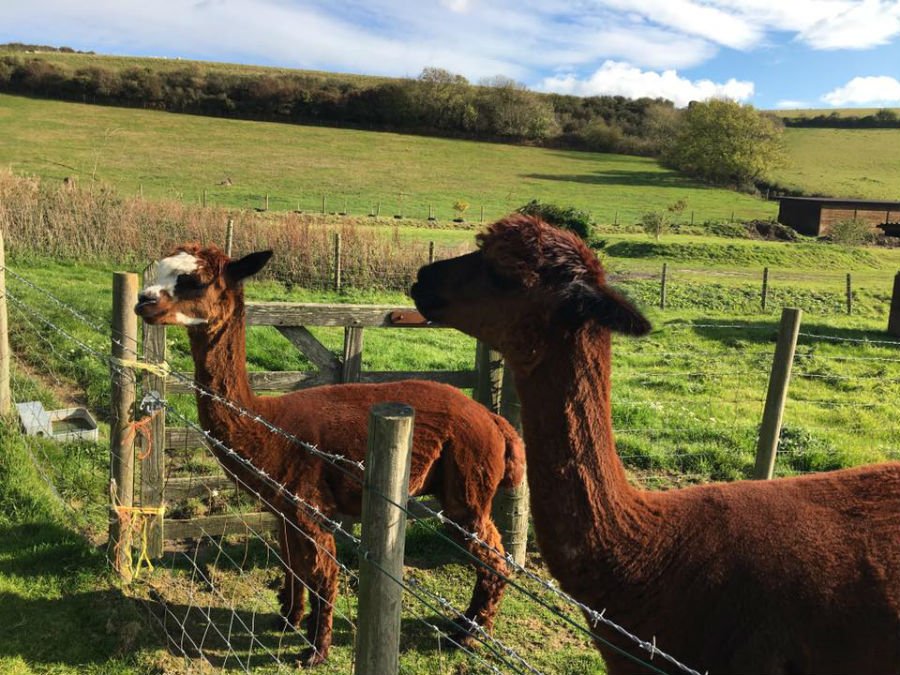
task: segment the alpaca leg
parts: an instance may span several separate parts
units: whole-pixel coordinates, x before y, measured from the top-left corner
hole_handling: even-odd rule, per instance
[[[490,633],[507,583],[500,575],[507,576],[507,567],[504,558],[493,551],[504,552],[499,533],[489,516],[485,515],[480,518],[457,521],[463,528],[475,532],[487,547],[475,541],[464,539],[458,532],[454,532],[454,536],[479,563],[475,563],[476,581],[469,607],[465,613],[466,618],[476,623]],[[459,635],[465,646],[472,646],[477,642],[472,636],[472,630],[466,625],[465,630]]]
[[[302,566],[304,573],[304,581],[309,585],[310,612],[307,618],[306,629],[307,638],[311,646],[301,654],[301,666],[310,667],[322,663],[326,658],[332,642],[333,608],[337,593],[338,569],[335,560],[336,550],[333,536],[320,530],[309,531],[314,542],[307,538],[300,542]]]
[[[279,533],[279,538],[282,558],[286,566],[284,582],[278,595],[281,621],[288,627],[298,627],[304,613],[304,600],[305,588],[301,581],[303,577],[300,572],[299,566],[301,549],[299,543],[304,538],[289,526],[285,525]]]

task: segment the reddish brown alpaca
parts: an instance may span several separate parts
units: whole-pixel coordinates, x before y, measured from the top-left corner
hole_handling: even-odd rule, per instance
[[[422,268],[412,293],[419,309],[429,318],[457,328],[498,348],[512,366],[521,400],[534,528],[550,571],[570,594],[596,610],[607,608],[607,616],[702,673],[719,674],[900,674],[900,464],[890,463],[797,478],[706,485],[660,493],[636,489],[629,484],[615,448],[610,413],[610,330],[641,336],[651,327],[634,307],[605,285],[604,271],[593,253],[575,236],[526,217],[512,217],[495,224],[479,237],[480,251]],[[648,671],[601,643],[599,647],[612,675]],[[648,654],[609,630],[598,635],[646,662]],[[676,670],[657,657],[652,664],[666,672]]]
[[[246,370],[244,305],[242,280],[260,270],[272,254],[264,251],[232,261],[216,247],[184,246],[160,263],[158,284],[143,290],[135,311],[148,323],[187,325],[198,384],[263,418],[300,439],[331,453],[357,460],[365,458],[368,410],[377,402],[399,401],[416,408],[410,488],[410,495],[435,494],[446,515],[502,552],[500,537],[490,517],[491,503],[498,486],[516,486],[522,479],[525,461],[522,443],[508,423],[452,387],[425,381],[327,386],[299,391],[277,397],[257,397],[251,390]],[[293,493],[318,506],[327,516],[360,514],[361,486],[358,473],[352,476],[221,403],[197,395],[199,417],[203,428]],[[307,635],[313,646],[301,657],[306,666],[324,661],[332,639],[332,607],[338,589],[334,539],[306,511],[294,504],[227,453],[214,449],[219,461],[303,529],[313,541],[287,526],[281,536],[282,555],[296,576],[311,588]],[[484,569],[487,564],[505,575],[504,561],[473,542],[464,543],[481,564],[476,564],[476,584],[466,616],[490,631],[506,583]],[[303,587],[288,573],[281,593],[282,613],[291,624],[298,624],[304,612]],[[455,639],[469,642],[471,637],[461,633]]]

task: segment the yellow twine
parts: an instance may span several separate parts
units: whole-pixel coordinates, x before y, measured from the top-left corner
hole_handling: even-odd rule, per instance
[[[145,371],[160,377],[166,377],[172,372],[167,363],[151,363],[134,359],[126,359],[115,357],[111,357],[111,361],[117,366],[123,368],[128,368]]]
[[[152,572],[154,567],[148,553],[149,539],[148,531],[149,527],[149,520],[146,516],[164,517],[165,506],[151,507],[139,507],[119,505],[113,505],[120,523],[120,536],[115,548],[115,568],[121,573],[122,562],[119,555],[124,539],[121,533],[129,530],[133,535],[140,531],[140,538],[141,542],[140,551],[136,565],[134,561],[131,546],[126,546],[124,553],[124,561],[132,579],[139,578],[142,567],[146,567],[148,572]]]

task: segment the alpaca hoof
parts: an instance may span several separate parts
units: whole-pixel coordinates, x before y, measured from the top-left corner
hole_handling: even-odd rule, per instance
[[[472,650],[478,648],[480,643],[471,632],[460,630],[449,634],[450,647],[454,648]]]
[[[301,653],[300,658],[297,665],[305,669],[315,667],[325,662],[326,654],[313,648],[308,648]]]

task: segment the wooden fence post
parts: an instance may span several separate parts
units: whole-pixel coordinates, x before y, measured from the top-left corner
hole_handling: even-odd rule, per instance
[[[434,241],[429,241],[428,259],[428,263],[431,264],[435,261],[435,245]]]
[[[164,502],[165,464],[165,432],[166,426],[165,409],[162,403],[166,397],[166,377],[160,372],[148,372],[144,375],[144,390],[146,394],[153,394],[159,399],[159,403],[148,400],[149,407],[141,412],[151,416],[149,439],[143,438],[143,451],[141,455],[140,490],[141,508],[162,509]],[[146,363],[163,364],[166,360],[166,327],[162,325],[150,325],[143,322],[143,359]],[[161,509],[148,524],[147,553],[151,559],[160,557],[163,553],[164,539],[164,515]],[[143,273],[143,283],[145,287],[157,281],[157,263],[153,263]],[[227,239],[230,247],[231,237]],[[229,219],[229,226],[234,222]]]
[[[852,314],[852,306],[853,302],[852,289],[852,280],[851,273],[846,273],[846,302],[847,314],[850,315]]]
[[[323,215],[326,214],[326,195],[324,192],[322,195],[322,204],[321,211]]]
[[[660,309],[666,309],[667,293],[667,263],[664,262],[663,264],[661,276],[660,295],[660,304],[659,302]]]
[[[10,378],[11,356],[8,338],[8,320],[5,273],[5,247],[2,230],[0,233],[0,416],[6,416],[10,414],[12,407],[10,384]]]
[[[362,500],[362,517],[355,675],[395,675],[399,669],[399,647],[401,622],[403,561],[405,545],[406,512],[394,505],[407,506],[414,414],[412,407],[397,403],[381,403],[372,407],[369,418],[369,431]]]
[[[226,231],[225,251],[227,256],[230,257],[232,256],[233,248],[234,226],[234,218],[229,218],[227,222]]]
[[[334,290],[339,292],[341,290],[342,282],[342,255],[341,234],[337,231],[334,236]]]
[[[771,479],[773,474],[785,403],[802,315],[802,310],[794,308],[784,308],[782,314],[759,436],[755,466],[753,475],[754,479]]]
[[[500,353],[479,340],[476,344],[476,361],[475,365],[476,377],[476,385],[473,395],[474,399],[496,414],[500,414],[500,407],[503,371],[503,361]]]
[[[133,442],[134,435],[128,432],[132,422],[135,398],[135,381],[133,370],[118,364],[112,371],[112,417],[110,426],[110,495],[113,502],[109,530],[109,541],[114,553],[114,565],[126,582],[131,580],[131,550],[132,542],[130,523],[131,513],[123,517],[117,507],[133,508],[134,455]],[[137,302],[138,278],[134,273],[116,272],[113,277],[112,350],[113,364],[136,359],[137,331],[137,317],[133,309]]]
[[[526,476],[517,488],[499,488],[493,503],[493,518],[500,533],[505,551],[517,565],[524,566],[526,560],[527,542],[529,522],[529,490]],[[501,415],[510,422],[520,437],[522,433],[521,418],[521,405],[515,388],[511,369],[505,366],[502,377]]]
[[[890,335],[900,337],[900,271],[894,277],[893,291],[892,294],[887,331]]]
[[[363,327],[349,326],[345,327],[343,351],[342,376],[341,382],[345,383],[359,382],[362,365],[363,341]]]
[[[761,296],[761,305],[762,311],[766,311],[767,306],[769,271],[769,267],[764,267],[763,274]]]

